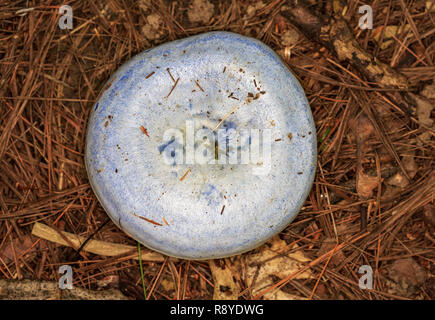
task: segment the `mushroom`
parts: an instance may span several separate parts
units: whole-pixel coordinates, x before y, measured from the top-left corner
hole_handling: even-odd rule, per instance
[[[258,40],[227,32],[210,32],[167,43],[141,53],[126,63],[112,76],[92,110],[87,129],[85,161],[91,186],[104,209],[118,227],[145,246],[161,253],[180,258],[200,260],[227,257],[254,249],[288,226],[298,213],[310,190],[314,177],[317,157],[315,128],[309,105],[301,85],[273,50]]]

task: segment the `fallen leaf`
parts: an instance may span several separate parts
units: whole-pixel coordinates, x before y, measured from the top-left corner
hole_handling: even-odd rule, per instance
[[[218,259],[214,260],[210,260],[209,264],[212,274],[214,282],[214,289],[213,300],[237,300],[240,292],[240,288],[239,284],[235,280],[233,276],[233,272],[227,263],[224,259]]]
[[[415,161],[414,156],[414,152],[409,152],[413,154],[411,155],[406,155],[402,157],[402,163],[405,169],[408,174],[408,176],[412,179],[414,178],[418,170],[418,167]]]
[[[384,189],[383,187],[383,192],[382,196],[381,201],[385,201],[393,199],[396,196],[400,193],[401,189],[397,187],[387,184],[386,185]],[[393,214],[397,213],[395,212],[397,211],[393,211]]]
[[[305,256],[302,249],[291,253],[284,253],[289,249],[285,241],[281,240],[278,236],[274,236],[267,244],[263,245],[258,253],[250,254],[246,255],[244,263],[246,272],[246,284],[251,287],[251,293],[253,297],[275,283],[271,276],[277,277],[281,279],[285,278],[299,270],[307,263],[312,260]],[[262,297],[267,300],[290,299],[301,299],[301,297],[289,294],[281,290],[271,290]],[[310,269],[307,270],[297,275],[294,279],[308,279],[312,277],[312,273]],[[293,249],[298,248],[295,245]]]
[[[397,172],[397,173],[388,179],[387,179],[386,183],[390,185],[395,186],[401,188],[403,188],[409,185],[409,181],[401,172]]]
[[[357,171],[358,172],[356,180],[356,189],[358,194],[361,199],[368,199],[372,197],[373,195],[373,191],[378,185],[378,177],[376,177],[370,176],[364,173],[362,169]]]
[[[420,124],[430,128],[435,129],[435,125],[434,121],[431,117],[432,110],[434,109],[434,105],[427,99],[423,97],[409,93],[414,99],[416,103],[416,113],[418,120]],[[432,137],[433,133],[428,130],[424,130],[424,132],[418,136],[416,143],[418,145],[422,145],[422,141],[423,142],[429,141]]]
[[[281,290],[277,290],[277,291],[270,293],[268,293],[264,295],[265,299],[270,300],[307,300],[309,299],[300,296],[285,292]]]
[[[206,0],[193,0],[190,5],[188,9],[187,14],[188,18],[191,23],[208,23],[214,14],[214,5],[208,1]]]
[[[145,12],[146,12],[153,7],[152,6],[151,0],[139,0],[138,3],[139,8],[143,10]]]
[[[17,257],[21,256],[24,252],[28,250],[33,244],[33,242],[30,235],[25,235],[22,241],[19,240],[21,239],[16,238],[11,241],[8,241],[0,251],[0,257],[6,264],[14,260],[14,250]]]
[[[424,206],[423,213],[423,218],[426,224],[431,225],[434,227],[435,227],[435,205],[431,204],[428,204]]]
[[[405,258],[403,259],[395,260],[389,268],[388,272],[390,279],[400,285],[401,289],[409,293],[418,286],[423,284],[427,278],[426,272],[414,259],[410,258]]]

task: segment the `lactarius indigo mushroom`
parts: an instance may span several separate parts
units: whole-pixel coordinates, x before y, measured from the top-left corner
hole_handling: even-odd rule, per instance
[[[311,111],[303,90],[297,80],[273,50],[258,40],[227,32],[211,32],[167,43],[141,53],[123,65],[109,80],[98,100],[93,107],[88,126],[86,145],[86,166],[91,185],[102,206],[116,225],[130,236],[149,248],[167,255],[187,259],[211,259],[235,255],[255,248],[284,229],[295,218],[304,202],[312,185],[316,163],[316,136]]]

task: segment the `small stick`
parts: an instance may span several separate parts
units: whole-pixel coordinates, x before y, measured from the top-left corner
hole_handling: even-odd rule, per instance
[[[155,72],[153,71],[144,78],[147,79],[151,77],[151,76],[155,74]]]
[[[70,244],[54,229],[44,224],[37,222],[33,225],[32,231],[32,235],[61,245],[71,247],[71,242],[75,247],[79,247],[86,241],[86,237],[76,235],[65,231],[61,231],[62,235],[69,240]],[[126,245],[91,239],[82,249],[84,251],[103,256],[116,256],[131,253],[135,255],[131,258],[138,259],[137,250],[136,246]],[[142,260],[149,261],[161,262],[165,261],[165,256],[156,252],[146,251],[147,252],[142,251]]]

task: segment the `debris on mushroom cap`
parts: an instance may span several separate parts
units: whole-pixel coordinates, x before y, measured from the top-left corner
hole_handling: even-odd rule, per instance
[[[141,124],[140,128],[145,135],[149,138],[151,137],[149,135],[146,128],[144,128]]]
[[[147,79],[151,77],[151,76],[155,74],[155,71],[153,71],[147,75],[146,76],[145,78]]]
[[[353,131],[356,143],[358,147],[363,149],[364,150],[365,150],[367,141],[369,137],[370,137],[374,134],[375,130],[372,123],[369,118],[365,114],[361,114],[356,120],[351,121],[351,127]]]
[[[198,80],[195,80],[195,83],[198,88],[203,92],[204,92],[204,90],[200,85],[198,82]]]
[[[256,12],[265,7],[265,4],[261,0],[259,1],[255,1],[254,4],[249,4],[246,10],[246,18],[249,19],[255,16]]]
[[[428,127],[432,127],[434,121],[431,117],[431,113],[434,108],[434,104],[432,103],[427,99],[423,97],[410,93],[411,96],[415,99],[417,106],[416,110],[416,114],[420,124]]]
[[[180,179],[180,181],[183,181],[184,179],[188,174],[191,170],[190,168],[189,168]]]
[[[170,226],[170,225],[164,217],[162,217],[163,222],[168,226]]]
[[[155,221],[151,219],[138,215],[135,213],[133,213],[135,216],[152,224],[159,226],[163,226],[162,224]]]
[[[427,84],[420,93],[421,93],[421,95],[429,99],[435,99],[435,81],[434,79],[432,84]],[[434,6],[435,8],[435,3]]]

